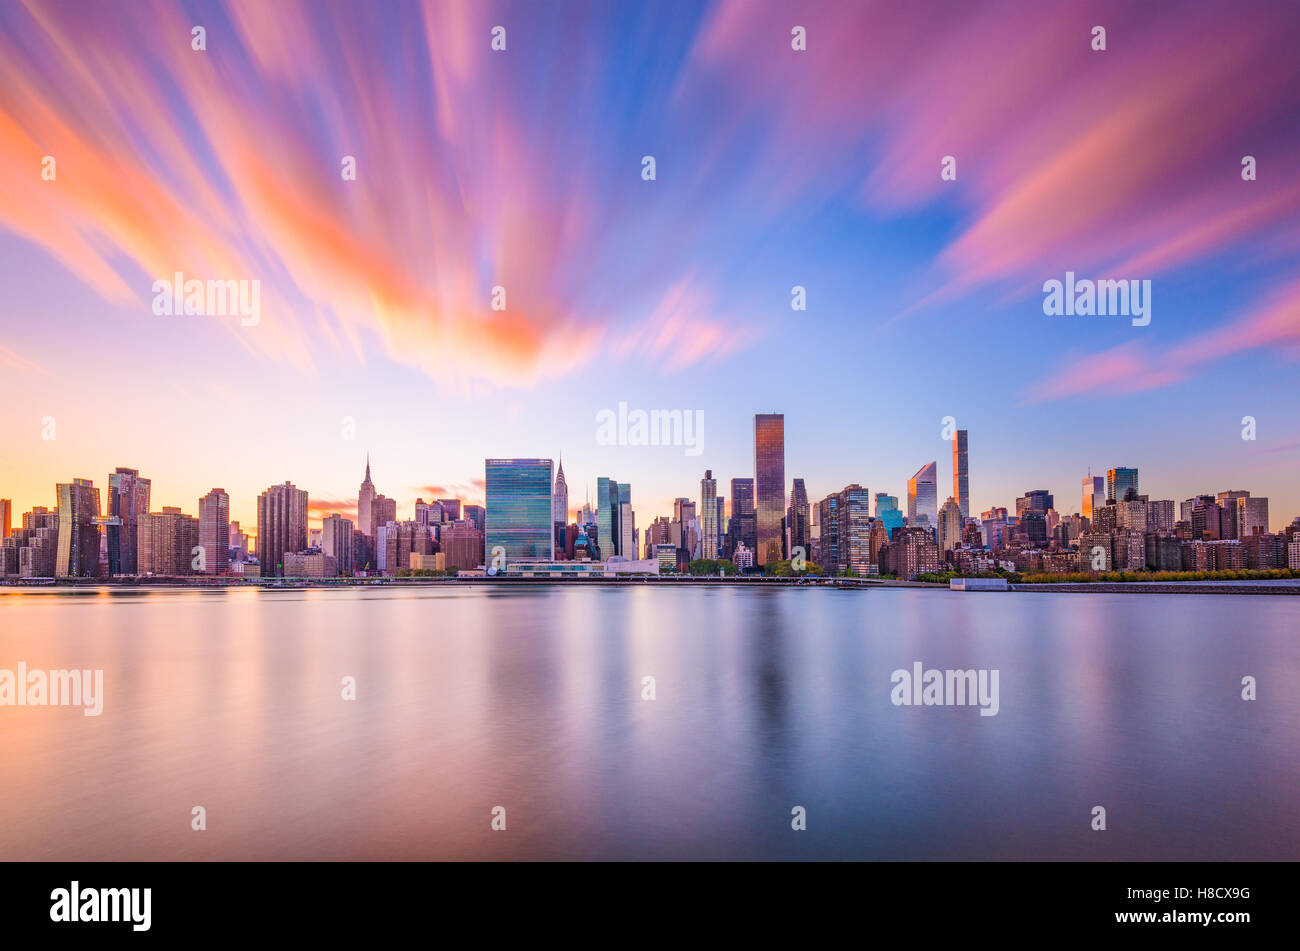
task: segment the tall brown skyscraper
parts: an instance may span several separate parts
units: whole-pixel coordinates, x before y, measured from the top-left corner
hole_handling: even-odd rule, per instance
[[[8,499],[0,499],[0,540],[9,536],[12,529],[12,502]]]
[[[756,564],[763,565],[781,560],[783,545],[782,521],[786,508],[786,498],[784,488],[784,414],[757,414],[755,418],[755,432],[754,441],[757,551]]]
[[[110,575],[128,575],[137,573],[138,524],[140,517],[150,511],[151,480],[140,476],[138,470],[120,467],[108,477],[107,515],[117,517],[118,523],[106,525],[108,562]]]
[[[285,552],[297,553],[307,548],[307,527],[308,493],[287,482],[269,488],[258,497],[257,552],[263,577],[281,574]]]
[[[968,430],[956,430],[952,441],[953,451],[952,455],[953,469],[953,491],[952,496],[959,506],[962,519],[969,517],[968,446]]]
[[[229,497],[223,488],[214,488],[199,500],[199,544],[204,552],[205,573],[223,575],[228,574],[230,529],[229,510]]]

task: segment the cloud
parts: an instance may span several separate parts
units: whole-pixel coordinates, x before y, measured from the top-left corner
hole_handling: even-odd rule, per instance
[[[1139,342],[1126,343],[1095,354],[1070,359],[1048,377],[1031,385],[1026,392],[1025,402],[1032,403],[1065,398],[1088,393],[1119,395],[1163,387],[1185,380],[1195,372],[1237,354],[1255,351],[1273,352],[1293,361],[1300,361],[1300,278],[1270,293],[1233,320],[1195,335],[1175,346],[1157,351]]]
[[[308,509],[308,515],[310,520],[319,520],[334,514],[338,514],[355,522],[358,503],[358,499],[339,499],[329,496],[309,496]]]

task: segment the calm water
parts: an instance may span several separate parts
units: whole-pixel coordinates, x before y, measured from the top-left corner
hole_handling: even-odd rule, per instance
[[[583,858],[644,859],[1297,859],[1300,849],[1300,597],[1113,594],[964,594],[922,590],[575,588],[300,591],[0,593],[0,668],[104,668],[104,714],[86,718],[78,708],[0,708],[0,859]],[[975,707],[894,707],[889,675],[919,660],[928,667],[1000,669],[1000,713],[982,718]],[[1108,810],[1108,831],[1090,830],[1090,810],[1099,803]],[[190,831],[192,806],[207,807],[208,831]],[[1258,678],[1258,701],[1239,698],[1244,675]],[[789,829],[794,805],[807,807],[807,832]],[[506,806],[507,831],[491,831],[491,809]],[[641,700],[641,678],[656,677],[657,700]],[[358,681],[355,702],[339,697],[345,675]]]

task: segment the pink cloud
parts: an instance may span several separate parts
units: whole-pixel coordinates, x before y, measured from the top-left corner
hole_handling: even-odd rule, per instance
[[[1274,291],[1234,320],[1203,332],[1170,349],[1157,352],[1137,342],[1128,343],[1088,356],[1070,360],[1050,376],[1030,386],[1026,394],[1026,402],[1042,402],[1090,393],[1121,394],[1163,387],[1184,380],[1194,372],[1236,354],[1256,350],[1279,352],[1289,359],[1300,360],[1300,278]]]

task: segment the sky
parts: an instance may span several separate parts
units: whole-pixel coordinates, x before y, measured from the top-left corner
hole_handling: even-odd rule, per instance
[[[699,489],[706,467],[729,496],[729,479],[753,475],[753,414],[785,413],[787,482],[801,476],[813,501],[852,482],[903,497],[907,477],[937,458],[941,503],[952,481],[945,417],[968,431],[972,513],[1046,487],[1063,513],[1077,511],[1082,476],[1133,465],[1152,499],[1243,489],[1269,497],[1274,530],[1300,513],[1300,4],[1288,2],[1179,3],[613,2],[50,2],[19,0],[0,6],[0,490],[19,513],[55,501],[54,483],[133,467],[152,480],[152,504],[193,511],[212,486],[230,492],[232,517],[253,526],[258,492],[286,479],[309,491],[314,515],[353,511],[368,452],[375,484],[409,518],[416,496],[481,500],[485,457],[562,457],[574,509],[601,475],[629,483],[640,527]],[[1150,318],[1045,315],[1043,283],[1077,277],[1151,281]],[[602,444],[596,417],[619,406],[703,413],[702,448]],[[258,317],[157,314],[154,281],[185,279],[259,281]]]

